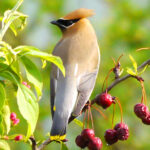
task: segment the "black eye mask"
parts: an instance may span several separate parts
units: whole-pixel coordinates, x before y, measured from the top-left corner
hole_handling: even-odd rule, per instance
[[[59,19],[58,22],[60,24],[67,28],[68,27],[77,22],[78,21],[80,20],[78,19],[67,20]]]

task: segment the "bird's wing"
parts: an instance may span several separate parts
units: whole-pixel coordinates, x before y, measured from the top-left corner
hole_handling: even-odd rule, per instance
[[[51,111],[52,117],[53,119],[55,109],[54,106],[55,101],[54,103],[55,99],[55,98],[57,83],[57,79],[53,77],[51,77],[50,82],[50,100],[51,104],[50,102],[51,106]]]
[[[78,88],[78,95],[77,99],[76,104],[73,111],[71,116],[69,120],[69,122],[71,121],[78,116],[85,105],[89,99],[94,87],[98,71],[97,69],[96,71],[95,71],[91,73],[85,74],[85,75],[81,77],[80,82]]]

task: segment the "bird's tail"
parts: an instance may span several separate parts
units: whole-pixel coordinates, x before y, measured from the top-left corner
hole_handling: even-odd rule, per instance
[[[57,90],[55,100],[55,106],[54,106],[56,110],[54,112],[53,122],[51,130],[51,134],[50,139],[53,140],[59,141],[60,140],[64,140],[66,135],[66,126],[67,128],[69,118],[72,112],[76,102],[77,96],[77,84],[75,79],[73,78],[67,78],[67,77],[58,82]]]

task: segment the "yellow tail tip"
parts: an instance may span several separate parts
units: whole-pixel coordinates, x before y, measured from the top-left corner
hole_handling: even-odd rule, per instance
[[[56,136],[50,136],[50,140],[53,141],[61,141],[65,139],[66,135],[61,135],[63,136],[59,135],[54,135]]]

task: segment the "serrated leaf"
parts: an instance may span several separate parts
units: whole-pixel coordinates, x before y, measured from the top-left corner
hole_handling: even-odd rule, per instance
[[[4,105],[6,97],[5,90],[3,84],[0,83],[0,111],[1,111]]]
[[[82,128],[83,128],[83,122],[79,121],[81,120],[76,119],[72,120],[79,126]]]
[[[134,76],[138,75],[130,68],[127,68],[127,73],[133,76]]]
[[[136,74],[137,72],[137,64],[134,58],[130,55],[129,56],[129,57],[132,62],[135,72]]]
[[[4,140],[0,140],[0,150],[10,150],[9,144]]]
[[[61,150],[68,150],[68,147],[66,146],[67,145],[62,142],[61,143]]]
[[[7,134],[9,133],[11,125],[10,116],[10,109],[8,105],[4,105],[2,111],[3,117],[3,121],[5,125],[5,129]]]
[[[13,50],[16,52],[21,56],[25,56],[25,55],[41,58],[42,60],[46,60],[53,63],[60,69],[64,76],[65,76],[65,69],[63,65],[63,63],[60,57],[55,56],[51,54],[47,54],[49,53],[39,51],[39,49],[29,46],[20,46],[18,47],[17,47]]]
[[[21,114],[27,122],[28,124],[28,128],[27,137],[25,138],[29,138],[33,133],[35,129],[38,118],[39,112],[39,108],[38,103],[35,96],[32,91],[25,86],[21,84],[21,85],[18,86],[17,97],[17,102],[19,109],[19,110]]]
[[[21,59],[25,67],[27,78],[29,81],[30,82],[33,84],[36,90],[38,97],[39,98],[41,97],[42,93],[43,84],[41,74],[37,67],[36,66],[31,60],[24,56],[22,57],[21,58]]]

